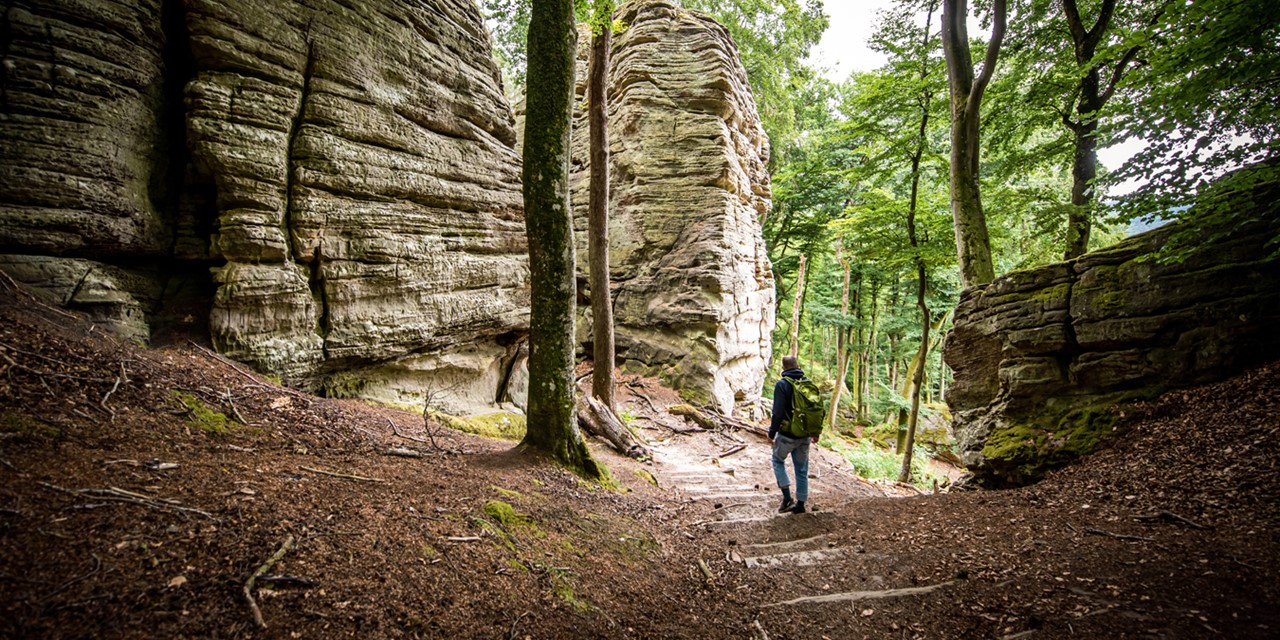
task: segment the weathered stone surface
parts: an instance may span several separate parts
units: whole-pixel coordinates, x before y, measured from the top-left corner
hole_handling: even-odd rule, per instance
[[[218,214],[214,251],[229,262],[218,273],[219,289],[211,322],[215,343],[227,354],[337,394],[360,394],[400,404],[420,405],[431,387],[444,410],[465,411],[494,403],[497,393],[495,376],[527,325],[527,267],[513,119],[499,87],[486,36],[474,3],[456,0],[407,5],[390,2],[345,3],[330,1],[225,2],[194,0],[187,15],[197,73],[187,90],[189,140],[198,173],[215,187]]]
[[[726,30],[710,18],[665,0],[638,0],[624,4],[616,15],[628,28],[613,38],[608,90],[611,164],[610,261],[618,357],[624,368],[660,376],[693,398],[732,412],[736,401],[759,397],[770,353],[774,314],[774,284],[760,225],[770,206],[767,142],[738,53]],[[587,281],[588,129],[585,105],[580,101],[575,114],[571,184],[578,243],[580,282]],[[578,95],[585,100],[589,31],[579,36]],[[580,338],[590,353],[590,322],[579,323]]]
[[[6,6],[0,113],[0,236],[1,267],[64,304],[84,308],[131,337],[143,339],[174,272],[213,272],[209,329],[218,350],[298,384],[335,393],[362,392],[399,404],[421,406],[429,389],[442,411],[488,411],[498,394],[495,372],[509,368],[528,324],[527,269],[515,131],[479,13],[471,0],[341,2],[337,0],[51,0],[15,0]]]
[[[1217,239],[1184,262],[1172,265],[1144,259],[1178,230],[1173,224],[1068,262],[1010,274],[963,293],[943,355],[956,376],[947,398],[956,416],[954,424],[963,458],[981,483],[996,486],[1035,481],[1048,469],[1086,453],[1116,425],[1115,404],[1158,394],[1164,390],[1222,379],[1280,354],[1280,266],[1267,243],[1280,232],[1280,210],[1273,195],[1262,199],[1255,221]]]
[[[131,340],[144,343],[151,337],[148,315],[154,313],[162,294],[156,268],[124,268],[89,260],[43,256],[0,255],[0,269],[42,295],[51,303],[84,312],[109,331]]]
[[[0,236],[0,252],[104,258],[116,256],[158,256],[167,254],[173,235],[165,213],[175,196],[169,162],[181,153],[166,138],[181,121],[166,117],[166,104],[175,94],[171,79],[165,75],[165,35],[160,27],[174,9],[160,0],[89,0],[73,1],[17,0],[6,3],[0,85]]]

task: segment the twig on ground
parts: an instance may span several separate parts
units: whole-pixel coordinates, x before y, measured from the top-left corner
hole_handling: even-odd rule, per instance
[[[374,478],[323,470],[306,466],[299,466],[302,470],[333,477],[343,478],[361,481],[379,483],[385,482],[385,480]]]
[[[102,563],[99,557],[95,554],[91,554],[94,561],[92,569],[87,573],[72,579],[64,583],[43,597],[40,602],[46,602],[54,596],[64,591],[68,588],[91,577],[99,572]]]
[[[1091,527],[1087,527],[1084,532],[1091,534],[1125,540],[1150,542],[1155,539],[1149,537],[1121,534]]]
[[[1195,529],[1202,530],[1208,528],[1206,526],[1179,515],[1166,510],[1162,510],[1154,513],[1137,515],[1133,518],[1140,521],[1162,519],[1170,520],[1180,522]]]
[[[481,540],[481,538],[477,536],[453,536],[445,538],[447,541],[460,543],[465,542],[477,542]]]
[[[1261,571],[1260,567],[1255,566],[1244,562],[1240,560],[1235,556],[1231,557],[1232,562],[1243,567],[1257,571]]]
[[[266,629],[267,625],[253,595],[253,590],[257,580],[283,558],[295,545],[295,539],[293,535],[289,535],[277,551],[249,577],[244,586],[243,592],[253,615],[255,622],[259,628]]]
[[[404,434],[399,431],[397,424],[389,417],[385,417],[392,430],[393,435],[408,440],[425,444],[432,444],[434,447],[434,442],[421,438]]]
[[[74,495],[91,496],[105,500],[135,504],[159,511],[171,511],[183,513],[194,513],[213,520],[218,519],[208,512],[197,509],[181,506],[178,501],[139,494],[113,487],[105,489],[70,489],[43,482],[38,483],[49,489]]]
[[[513,621],[510,628],[506,636],[507,640],[514,640],[518,637],[517,630],[519,622],[527,615],[527,612],[519,614]]]
[[[769,636],[762,626],[758,619],[753,621],[753,626],[758,636],[758,640],[770,640]]]
[[[731,456],[744,450],[747,448],[747,444],[740,444],[733,447],[722,453],[718,454],[717,458],[723,458]]]
[[[252,426],[241,414],[233,400],[230,388],[227,388],[224,397],[234,416],[241,424],[248,426]]]
[[[699,558],[697,561],[698,568],[699,568],[705,577],[708,582],[714,582],[714,575],[711,570],[707,564],[703,559]]]
[[[261,380],[253,374],[245,370],[232,360],[205,347],[193,341],[187,340],[190,344],[212,358],[230,367],[244,377],[257,384],[263,384]],[[282,385],[279,385],[274,388],[299,398],[305,401],[309,404],[312,402],[312,398],[306,394]]]
[[[421,452],[406,448],[400,447],[392,447],[384,452],[384,455],[400,457],[415,458],[423,458],[427,456]]]
[[[649,396],[642,391],[634,390],[631,393],[637,397],[645,401],[645,403],[649,406],[650,410],[656,414],[661,413]],[[628,387],[635,389],[629,382]],[[640,388],[643,388],[642,384]]]

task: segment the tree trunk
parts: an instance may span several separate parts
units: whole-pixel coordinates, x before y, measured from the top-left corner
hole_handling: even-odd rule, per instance
[[[878,299],[879,289],[878,282],[873,281],[871,293],[872,297],[871,323],[867,345],[864,365],[863,386],[864,384],[863,397],[869,408],[872,391],[871,383],[874,376],[877,362],[875,345],[878,339],[877,335],[879,314]]]
[[[790,338],[788,354],[799,357],[799,346],[798,337],[802,306],[805,288],[805,278],[807,262],[807,256],[801,255],[799,259],[799,266],[792,312],[792,321],[790,329]]]
[[[607,89],[611,33],[610,25],[598,25],[592,40],[588,95],[590,146],[589,259],[590,281],[593,327],[593,369],[592,392],[611,412],[616,406],[614,381],[615,347],[609,267],[609,145],[607,111]]]
[[[552,458],[589,478],[600,477],[604,471],[592,458],[583,441],[574,416],[574,328],[576,299],[575,254],[568,184],[570,120],[573,94],[576,35],[572,0],[540,0],[533,4],[528,39],[528,87],[522,177],[530,265],[531,293],[528,424],[523,445],[549,453]]]
[[[844,390],[845,382],[849,361],[847,337],[851,329],[844,326],[837,326],[837,333],[836,352],[837,360],[836,366],[837,374],[836,383],[832,395],[830,411],[828,418],[828,425],[834,431],[837,420],[840,399]],[[842,253],[843,237],[837,243],[837,257],[843,269],[843,284],[841,308],[841,319],[844,320],[848,317],[850,302],[851,263]]]
[[[1064,259],[1070,260],[1087,252],[1091,230],[1091,223],[1096,195],[1094,184],[1097,174],[1097,133],[1099,112],[1106,105],[1129,63],[1138,52],[1137,47],[1129,49],[1113,68],[1109,83],[1103,87],[1099,67],[1092,63],[1110,25],[1117,0],[1103,0],[1098,7],[1099,15],[1092,28],[1086,30],[1076,0],[1062,0],[1063,13],[1074,48],[1076,65],[1087,69],[1071,99],[1075,105],[1076,118],[1072,120],[1067,110],[1062,113],[1063,124],[1073,132],[1075,148],[1073,156],[1071,201],[1072,206],[1068,213],[1067,238]]]
[[[993,30],[980,75],[975,78],[966,25],[968,0],[943,0],[943,46],[949,80],[951,116],[950,191],[958,259],[963,283],[967,287],[990,282],[995,277],[989,237],[980,195],[980,109],[983,96],[993,74],[1006,28],[1007,0],[994,0]]]

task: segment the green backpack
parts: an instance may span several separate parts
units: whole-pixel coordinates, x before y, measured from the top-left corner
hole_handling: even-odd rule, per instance
[[[797,438],[808,438],[815,437],[821,434],[826,413],[820,392],[816,384],[807,378],[799,380],[784,377],[791,385],[793,390],[792,399],[792,414],[790,419],[781,425],[781,430],[790,436]]]

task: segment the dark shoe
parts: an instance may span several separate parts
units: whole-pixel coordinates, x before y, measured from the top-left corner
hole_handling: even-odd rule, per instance
[[[779,513],[785,513],[789,512],[793,509],[796,504],[792,498],[788,497],[784,497],[781,502],[780,506],[778,510]]]
[[[794,513],[798,514],[806,512],[805,503],[804,501],[800,501],[795,503],[792,507],[786,510],[787,512]]]

